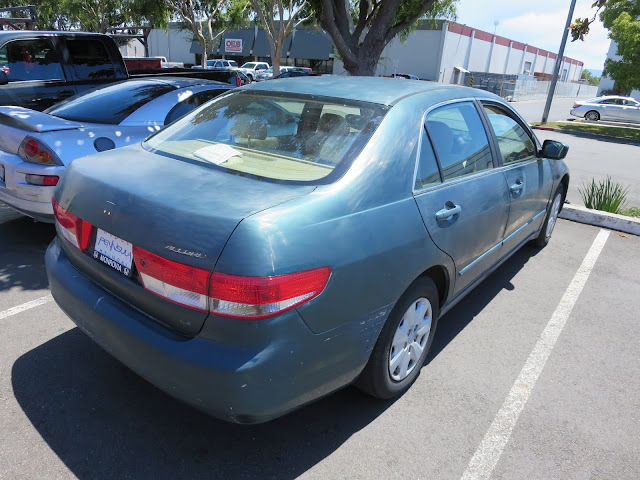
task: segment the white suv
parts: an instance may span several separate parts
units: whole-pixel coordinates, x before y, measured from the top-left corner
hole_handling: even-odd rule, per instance
[[[256,79],[257,74],[271,67],[267,62],[248,62],[244,64],[238,70],[243,73],[253,81]]]

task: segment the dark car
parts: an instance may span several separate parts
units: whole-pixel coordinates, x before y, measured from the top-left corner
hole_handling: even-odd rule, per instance
[[[139,144],[73,161],[53,198],[58,236],[47,249],[46,264],[51,291],[58,304],[89,337],[140,375],[172,395],[217,417],[240,423],[261,422],[277,417],[352,383],[377,398],[391,398],[405,392],[417,378],[434,337],[438,319],[526,242],[545,247],[551,236],[569,184],[565,145],[547,139],[542,146],[526,122],[502,99],[485,91],[457,86],[369,77],[319,77],[261,82],[232,91],[205,104]]]
[[[301,69],[295,69],[284,71],[277,76],[273,79],[287,78],[300,77],[315,76],[319,76],[319,75],[300,68]]]

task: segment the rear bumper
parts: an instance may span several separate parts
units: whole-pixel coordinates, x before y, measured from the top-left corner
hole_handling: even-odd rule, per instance
[[[45,166],[27,163],[16,155],[0,152],[0,162],[4,167],[4,182],[0,181],[0,200],[21,213],[32,217],[37,220],[49,223],[54,223],[54,218],[51,200],[56,187],[31,185],[26,182],[26,174],[45,175],[56,175],[60,177],[64,174],[65,166]]]
[[[354,342],[353,323],[342,328],[341,332],[332,331],[321,335],[314,335],[294,310],[274,319],[274,325],[266,329],[253,323],[227,319],[210,318],[198,336],[191,338],[176,334],[97,285],[72,266],[55,238],[47,250],[45,259],[51,291],[55,300],[76,325],[104,349],[138,374],[169,394],[221,419],[238,423],[259,423],[277,417],[346,385],[355,379],[366,363],[371,348]],[[341,341],[328,342],[336,335]],[[262,333],[256,336],[255,332],[261,329]]]

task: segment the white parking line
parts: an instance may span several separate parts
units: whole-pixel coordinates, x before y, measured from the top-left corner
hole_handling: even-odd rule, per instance
[[[20,313],[24,311],[47,303],[53,300],[51,294],[50,294],[32,301],[13,307],[4,311],[0,312],[0,320],[16,314]]]
[[[583,288],[609,235],[610,231],[600,230],[585,258],[564,294],[559,304],[526,362],[507,397],[492,423],[462,476],[460,480],[472,480],[489,479],[509,439],[513,429],[530,395]]]

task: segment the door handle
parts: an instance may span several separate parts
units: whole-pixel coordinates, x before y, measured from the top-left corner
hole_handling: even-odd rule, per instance
[[[453,216],[461,213],[461,206],[457,205],[450,201],[447,201],[444,208],[440,210],[435,214],[437,221],[445,221]]]
[[[514,184],[510,186],[510,191],[515,194],[519,193],[523,190],[524,184],[522,181],[523,180],[518,179]]]

